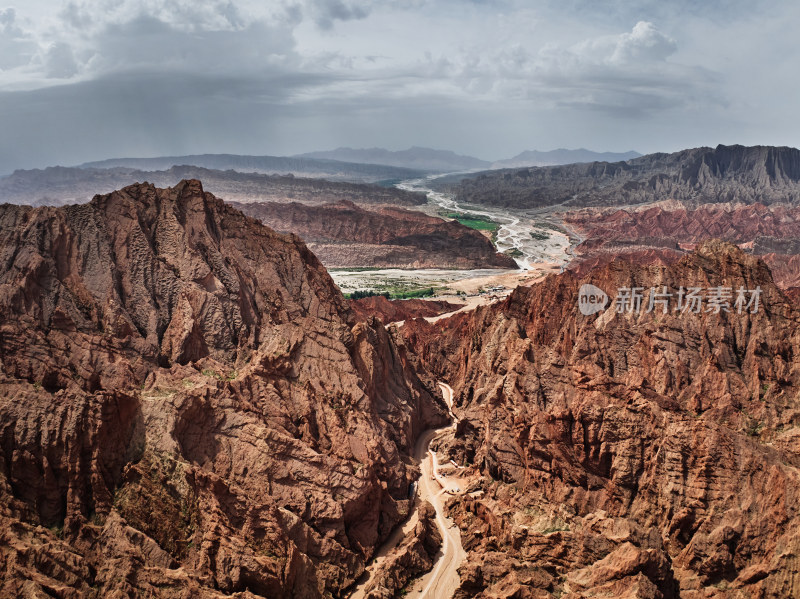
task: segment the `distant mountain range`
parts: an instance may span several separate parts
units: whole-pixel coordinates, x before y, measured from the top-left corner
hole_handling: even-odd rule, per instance
[[[671,200],[692,204],[731,202],[772,204],[783,203],[800,204],[800,151],[790,147],[722,145],[715,148],[701,147],[668,154],[656,153],[622,162],[600,162],[486,171],[465,176],[455,175],[438,179],[437,185],[452,192],[460,202],[522,208],[533,208],[563,204],[569,206],[617,206]]]
[[[108,160],[75,167],[53,167],[41,170],[19,171],[0,179],[0,202],[51,204],[88,201],[92,196],[144,180],[167,188],[186,178],[201,179],[209,190],[227,199],[242,201],[307,201],[321,203],[352,199],[358,203],[411,205],[425,202],[424,195],[395,197],[390,182],[419,177],[432,172],[462,169],[434,181],[438,188],[453,192],[459,202],[529,209],[560,204],[571,206],[615,206],[672,200],[693,204],[727,202],[800,204],[800,152],[795,148],[763,146],[719,146],[715,148],[701,147],[668,154],[657,153],[621,161],[572,162],[563,165],[470,171],[467,167],[486,162],[448,152],[415,147],[401,153],[382,150],[347,150],[345,157],[362,160],[390,158],[399,164],[403,156],[408,164],[427,165],[427,169],[378,164],[348,162],[324,158],[214,155]],[[526,152],[510,160],[579,160],[597,156],[626,156],[630,154],[596,153],[585,150],[555,150],[551,152]],[[382,181],[383,187],[352,185],[364,181]],[[302,172],[306,177],[290,178]],[[190,163],[174,167],[175,162]]]
[[[361,182],[371,183],[380,181],[418,177],[433,169],[411,169],[398,166],[369,163],[357,163],[335,160],[295,157],[259,156],[224,154],[203,154],[201,155],[171,156],[148,158],[120,158],[84,163],[77,168],[99,169],[126,168],[147,171],[164,171],[173,167],[186,165],[223,171],[230,170],[247,173],[276,174],[292,174],[296,176],[322,178],[338,181]]]
[[[596,152],[584,149],[571,150],[562,148],[550,151],[525,151],[509,159],[497,161],[492,164],[492,168],[509,168],[539,166],[547,166],[594,162],[613,162],[626,161],[643,155],[634,151],[618,153],[612,152]]]
[[[319,151],[299,155],[295,158],[314,159],[324,159],[369,164],[378,164],[431,171],[441,172],[486,169],[491,167],[491,163],[471,156],[459,155],[451,151],[433,149],[415,146],[403,151],[392,151],[381,148],[356,149],[343,147],[328,151]]]
[[[621,161],[642,156],[634,151],[621,153],[560,149],[549,151],[525,151],[509,159],[492,162],[450,151],[415,146],[405,150],[393,151],[378,147],[359,149],[343,147],[327,151],[318,151],[292,156],[265,156],[225,154],[204,154],[142,158],[116,158],[84,163],[75,168],[99,170],[124,168],[145,171],[166,171],[174,167],[190,166],[222,171],[233,170],[241,173],[282,174],[358,183],[372,183],[422,177],[430,173],[470,172],[503,168],[568,164],[601,161]]]
[[[193,166],[175,166],[161,171],[148,171],[122,167],[105,168],[52,167],[45,169],[19,170],[8,176],[0,178],[0,202],[37,205],[58,205],[87,202],[95,195],[109,192],[139,182],[148,182],[163,188],[174,186],[184,179],[201,179],[206,189],[230,201],[270,201],[277,202],[300,201],[312,204],[319,204],[350,200],[362,205],[380,205],[385,204],[413,206],[426,203],[425,194],[404,191],[394,187],[282,175],[269,175],[251,172],[245,173],[228,170],[224,171]]]
[[[571,150],[565,149],[558,149],[550,151],[525,151],[509,159],[491,162],[445,150],[438,150],[415,146],[403,151],[392,151],[381,148],[356,149],[343,147],[328,151],[319,151],[299,155],[295,158],[336,160],[356,163],[377,164],[440,172],[467,171],[514,167],[556,165],[600,161],[622,161],[642,156],[638,152],[632,151],[622,153],[604,152],[595,152],[584,149]]]

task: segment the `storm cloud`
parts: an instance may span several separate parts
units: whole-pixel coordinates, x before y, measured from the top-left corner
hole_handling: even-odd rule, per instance
[[[609,150],[667,151],[701,144],[756,143],[796,145],[799,129],[794,114],[799,85],[792,74],[800,53],[792,26],[800,15],[796,3],[728,2],[568,2],[401,0],[377,3],[360,0],[294,0],[267,2],[224,0],[29,0],[0,9],[0,174],[16,169],[68,164],[109,157],[213,152],[288,154],[346,145],[400,148],[418,144],[451,149],[489,159],[505,158],[525,149],[548,149],[565,146]]]

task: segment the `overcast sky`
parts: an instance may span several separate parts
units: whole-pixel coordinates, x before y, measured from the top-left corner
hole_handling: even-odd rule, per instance
[[[414,144],[447,149],[488,159],[507,158],[523,150],[584,147],[600,151],[664,151],[722,143],[799,145],[800,121],[797,117],[800,3],[793,0],[562,0],[558,1],[488,0],[276,0],[0,0],[0,172],[113,157],[219,152],[284,155],[343,146],[402,149]]]

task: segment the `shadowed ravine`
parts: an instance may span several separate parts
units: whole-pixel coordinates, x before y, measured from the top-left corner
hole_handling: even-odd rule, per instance
[[[395,551],[402,540],[413,531],[417,523],[419,506],[428,501],[435,509],[435,521],[443,540],[442,546],[433,569],[422,577],[422,591],[409,591],[406,597],[445,599],[452,596],[459,583],[458,568],[466,555],[462,547],[459,529],[444,513],[444,508],[441,496],[448,483],[437,473],[436,454],[430,448],[431,442],[438,436],[455,428],[457,420],[452,411],[453,389],[444,382],[439,384],[453,422],[449,426],[424,431],[416,441],[413,456],[420,463],[421,471],[413,510],[408,519],[394,531],[392,535],[377,552],[364,577],[350,595],[350,599],[364,599],[373,584],[378,567]]]

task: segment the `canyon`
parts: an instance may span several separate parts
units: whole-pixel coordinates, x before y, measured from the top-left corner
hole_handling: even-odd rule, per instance
[[[508,219],[529,246],[564,239],[571,263],[505,273],[511,288],[443,300],[345,299],[325,267],[404,265],[419,268],[511,268],[517,263],[479,232],[414,209],[425,195],[403,190],[267,176],[275,195],[256,201],[223,202],[192,177],[167,188],[142,182],[69,206],[0,205],[0,595],[79,597],[341,597],[570,598],[601,596],[641,598],[788,597],[800,594],[800,438],[798,309],[800,228],[791,151],[718,147],[688,150],[677,155],[649,155],[617,166],[571,165],[568,177],[592,176],[594,191],[527,214],[512,207]],[[618,310],[614,301],[621,288],[643,288],[643,302],[663,286],[760,290],[758,309],[713,311]],[[656,169],[673,169],[668,199],[628,184]],[[577,309],[583,284],[599,286],[613,302],[588,317]],[[499,172],[492,193],[515,202],[502,185],[518,182]],[[533,203],[555,201],[563,190],[553,169],[556,185]],[[486,174],[472,179],[496,209]],[[480,215],[480,205],[463,206],[455,195],[453,207]],[[702,176],[688,177],[690,162]]]

